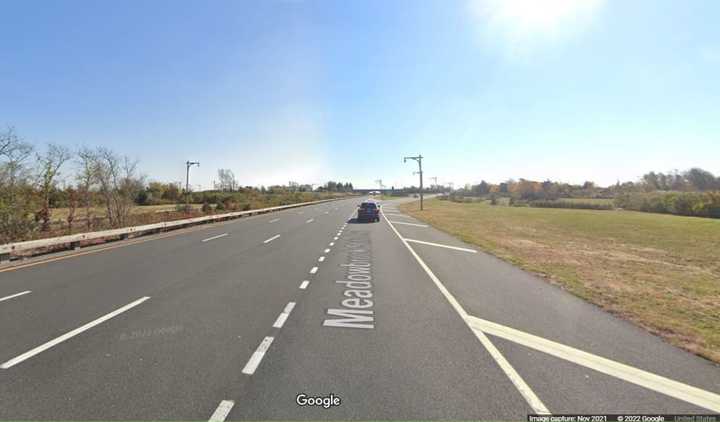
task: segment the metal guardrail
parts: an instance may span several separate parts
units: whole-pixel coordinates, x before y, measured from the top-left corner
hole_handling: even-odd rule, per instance
[[[126,238],[133,234],[139,234],[147,232],[181,227],[214,221],[221,221],[253,214],[258,214],[321,203],[334,201],[345,198],[328,199],[252,210],[227,213],[151,224],[100,231],[75,234],[51,238],[19,242],[0,245],[0,262],[9,261],[11,254],[35,249],[64,245],[78,246],[81,241],[118,237]]]

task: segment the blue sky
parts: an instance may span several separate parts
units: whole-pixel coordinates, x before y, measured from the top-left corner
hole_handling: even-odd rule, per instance
[[[218,168],[232,168],[242,185],[296,182],[317,183],[331,179],[350,180],[357,186],[371,186],[376,178],[389,186],[415,183],[413,163],[402,164],[403,155],[424,154],[426,176],[457,185],[519,177],[605,184],[634,179],[649,170],[664,171],[699,166],[720,174],[720,1],[625,0],[299,1],[48,1],[1,1],[0,125],[13,125],[25,139],[40,144],[103,145],[140,160],[143,172],[152,180],[178,181],[184,178],[184,160],[199,160],[202,167],[193,170],[193,183],[210,186]]]

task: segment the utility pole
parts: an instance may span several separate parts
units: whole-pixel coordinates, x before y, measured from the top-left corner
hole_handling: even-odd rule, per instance
[[[408,159],[418,161],[419,171],[416,173],[419,174],[420,180],[420,210],[423,210],[423,182],[422,159],[423,159],[422,155],[417,155],[419,156],[409,157],[404,157],[403,160],[404,164]]]
[[[186,198],[186,206],[189,206],[189,191],[190,193],[189,186],[189,175],[190,167],[194,165],[198,166],[198,168],[200,164],[201,163],[197,162],[186,161],[186,190],[185,194]]]

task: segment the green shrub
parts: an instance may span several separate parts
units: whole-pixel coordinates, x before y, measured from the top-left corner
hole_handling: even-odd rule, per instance
[[[613,206],[610,204],[597,203],[574,201],[550,200],[537,200],[535,201],[531,201],[527,204],[531,207],[548,208],[582,209],[599,210],[612,210]]]
[[[615,198],[615,205],[620,208],[645,212],[664,213],[677,215],[692,216],[714,218],[720,218],[720,192],[662,192],[640,193],[627,193],[619,195]]]

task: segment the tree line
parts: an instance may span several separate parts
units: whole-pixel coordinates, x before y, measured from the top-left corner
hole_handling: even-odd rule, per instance
[[[11,127],[0,131],[0,243],[31,239],[52,230],[54,208],[63,208],[64,231],[70,234],[74,230],[89,230],[122,227],[138,223],[138,218],[132,215],[133,208],[138,205],[180,204],[186,201],[203,205],[202,212],[213,212],[228,209],[245,209],[276,205],[285,205],[319,198],[319,194],[345,193],[354,191],[352,184],[330,181],[314,190],[312,185],[302,185],[292,182],[285,186],[241,186],[230,169],[219,169],[213,191],[185,192],[180,182],[171,183],[150,181],[139,171],[138,161],[104,147],[82,147],[75,150],[60,145],[50,144],[39,147],[25,141]],[[183,207],[182,212],[190,211]]]

